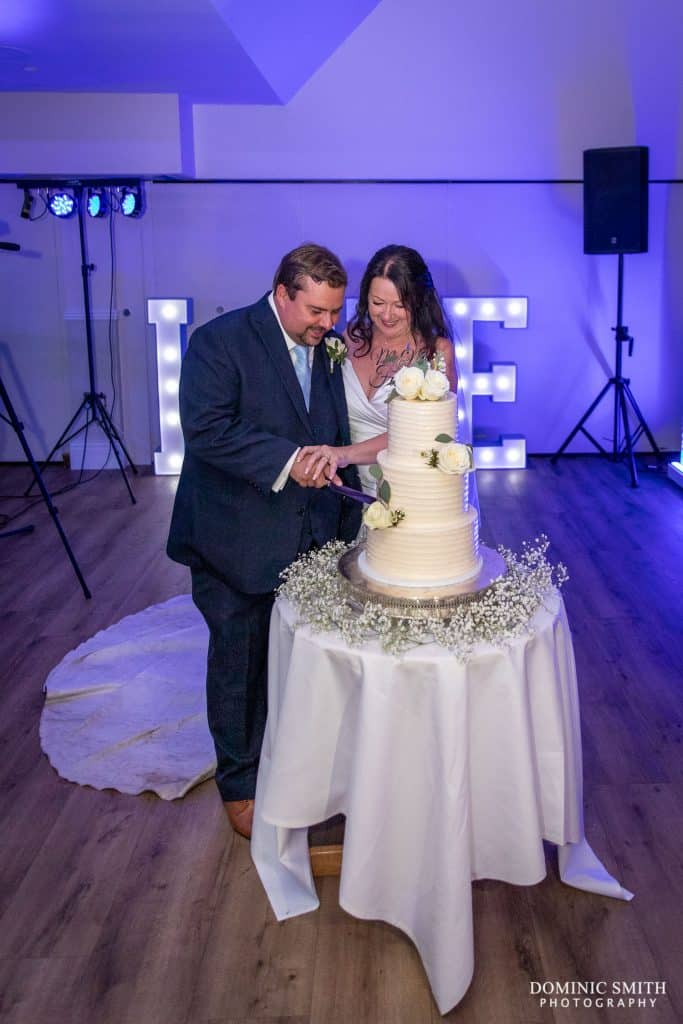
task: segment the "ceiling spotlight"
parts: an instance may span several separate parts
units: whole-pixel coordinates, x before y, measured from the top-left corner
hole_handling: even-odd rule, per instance
[[[49,193],[48,204],[48,208],[54,216],[62,218],[68,218],[74,215],[77,211],[77,202],[75,196],[71,193],[59,191]]]
[[[119,188],[119,205],[121,213],[127,217],[139,217],[143,215],[144,208],[142,184],[131,186],[123,186]]]
[[[20,214],[21,218],[26,219],[30,219],[31,210],[34,200],[32,193],[27,189],[23,189],[24,195],[23,202]]]
[[[107,193],[104,188],[96,188],[92,187],[87,189],[87,199],[86,208],[90,217],[95,218],[102,218],[107,216],[110,210],[110,205]]]

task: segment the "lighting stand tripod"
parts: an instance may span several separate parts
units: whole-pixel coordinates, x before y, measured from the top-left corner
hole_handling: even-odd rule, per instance
[[[40,490],[44,502],[52,518],[81,587],[86,598],[91,599],[91,593],[86,583],[74,554],[59,519],[57,510],[45,485],[39,468],[24,434],[23,425],[19,420],[14,409],[3,381],[0,376],[0,398],[6,411],[7,415],[0,412],[0,418],[14,429],[33,474],[34,480]],[[35,528],[31,525],[1,533],[0,538],[31,532]]]
[[[628,355],[632,355],[634,339],[629,335],[627,326],[622,323],[623,289],[623,253],[618,253],[617,325],[611,329],[615,332],[616,355],[615,360],[615,373],[608,381],[552,458],[551,463],[555,463],[580,430],[600,453],[616,461],[626,452],[628,460],[632,487],[638,487],[638,478],[634,454],[634,446],[644,432],[657,458],[661,457],[661,452],[641,412],[630,388],[630,379],[622,376],[622,344],[629,343]],[[613,387],[614,395],[612,451],[608,451],[591,435],[584,425],[602,400]],[[630,430],[627,402],[631,407],[638,424],[634,432]],[[623,440],[619,437],[623,428]]]
[[[89,426],[94,423],[101,429],[109,443],[115,457],[132,503],[136,503],[121,457],[123,454],[134,475],[138,472],[104,403],[104,394],[96,391],[90,299],[89,276],[95,265],[88,262],[87,255],[83,203],[83,187],[77,190],[77,199],[84,306],[84,317],[88,358],[89,390],[84,393],[82,401],[45,460],[44,465],[50,462],[55,452],[85,430],[84,459]],[[79,426],[73,429],[83,413],[86,420]],[[25,492],[29,493],[33,485]]]

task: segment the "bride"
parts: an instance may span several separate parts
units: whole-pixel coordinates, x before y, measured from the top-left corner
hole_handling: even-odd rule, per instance
[[[305,471],[316,479],[322,471],[328,479],[334,478],[337,469],[350,464],[358,465],[362,488],[366,493],[374,494],[376,484],[368,469],[376,462],[377,453],[387,447],[387,398],[392,388],[391,381],[401,367],[411,365],[418,359],[440,357],[440,365],[448,377],[453,392],[457,392],[457,373],[451,332],[427,265],[417,250],[401,245],[388,245],[376,252],[369,262],[362,278],[356,312],[348,324],[344,336],[347,352],[342,368],[352,444],[345,447],[311,446],[302,448],[296,461],[306,461]]]

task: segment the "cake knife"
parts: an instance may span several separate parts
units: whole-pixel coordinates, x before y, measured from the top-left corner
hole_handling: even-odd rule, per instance
[[[377,498],[344,485],[335,484],[329,481],[328,487],[333,491],[356,501],[366,504],[373,504]]]

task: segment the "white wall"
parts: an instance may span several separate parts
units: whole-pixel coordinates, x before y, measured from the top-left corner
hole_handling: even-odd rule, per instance
[[[226,107],[204,104],[195,111],[195,152],[198,177],[306,177],[581,178],[581,150],[595,146],[649,144],[652,148],[652,177],[670,177],[683,172],[680,147],[683,25],[679,0],[525,0],[456,3],[451,0],[384,0],[286,106]]]
[[[456,5],[448,0],[383,0],[285,106],[196,106],[188,114],[174,96],[0,94],[0,174],[173,174],[193,164],[197,177],[393,177],[578,179],[581,175],[581,151],[590,146],[649,144],[652,179],[683,176],[682,73],[683,20],[678,0],[523,0]],[[141,221],[116,220],[115,323],[112,331],[119,423],[136,460],[149,463],[157,437],[152,333],[145,316],[145,297],[177,294],[195,299],[195,323],[263,294],[282,251],[310,237],[336,248],[349,267],[353,289],[371,252],[391,240],[416,245],[428,259],[442,294],[526,294],[529,298],[529,330],[515,333],[481,325],[476,358],[482,368],[492,359],[518,362],[520,399],[514,407],[482,402],[475,412],[475,429],[526,433],[531,451],[554,451],[612,370],[617,259],[582,255],[581,186],[569,184],[469,185],[158,185],[149,186],[148,212]],[[82,306],[77,224],[46,217],[33,224],[19,219],[21,194],[8,183],[0,186],[0,239],[20,242],[22,254],[0,253],[0,370],[23,416],[36,454],[46,454],[87,386]],[[637,398],[661,446],[677,447],[683,406],[682,356],[683,185],[651,185],[650,253],[626,258],[625,320],[636,337],[635,357],[624,364]],[[99,386],[111,397],[106,316],[109,304],[109,224],[88,222],[90,257],[97,265],[92,281]],[[0,460],[21,457],[13,436],[1,429]],[[599,438],[610,433],[607,409],[594,427]]]
[[[0,173],[6,176],[16,175],[43,176],[150,175],[180,173],[182,168],[180,119],[178,96],[154,94],[0,93]]]

